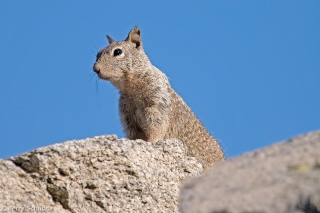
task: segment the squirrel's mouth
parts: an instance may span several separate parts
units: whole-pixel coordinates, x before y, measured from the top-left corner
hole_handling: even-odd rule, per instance
[[[106,80],[110,80],[110,77],[106,77],[101,74],[102,73],[97,73],[98,77],[101,79]]]

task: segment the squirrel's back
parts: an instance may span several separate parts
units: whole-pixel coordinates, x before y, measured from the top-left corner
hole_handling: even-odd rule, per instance
[[[171,114],[170,119],[170,123],[165,139],[170,138],[176,138],[184,142],[186,150],[188,155],[192,156],[201,157],[206,167],[218,162],[224,159],[224,155],[219,143],[215,138],[211,136],[204,126],[182,99],[176,92],[171,89],[170,88],[172,96]]]

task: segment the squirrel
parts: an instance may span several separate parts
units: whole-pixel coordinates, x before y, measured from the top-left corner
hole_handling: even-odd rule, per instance
[[[194,157],[201,158],[204,170],[224,159],[224,154],[218,141],[213,137],[209,133],[203,125],[183,100],[171,87],[165,74],[152,64],[145,53],[143,48],[139,29],[136,25],[129,33],[127,37],[124,41],[116,42],[107,35],[109,45],[97,53],[96,61],[92,69],[98,76],[101,79],[110,81],[120,92],[119,107],[119,111],[122,124],[127,137],[131,140],[141,139],[145,141],[152,142],[162,141],[166,139],[175,138],[183,142],[187,155]]]

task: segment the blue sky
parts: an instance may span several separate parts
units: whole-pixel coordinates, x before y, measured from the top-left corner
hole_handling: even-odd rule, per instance
[[[92,69],[97,51],[105,47],[108,43],[105,37],[108,33],[116,41],[125,39],[129,31],[135,24],[140,27],[145,51],[154,65],[166,73],[172,86],[183,98],[214,137],[220,141],[228,157],[236,156],[309,131],[320,129],[320,1],[227,1],[119,1],[32,1],[1,1],[0,11],[0,158],[14,156],[39,147],[74,139],[80,139],[105,134],[116,134],[120,137],[124,137],[117,110],[118,92],[109,82],[98,80]]]

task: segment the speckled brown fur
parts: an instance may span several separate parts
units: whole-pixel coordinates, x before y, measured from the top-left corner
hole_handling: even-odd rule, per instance
[[[217,140],[212,137],[179,95],[172,89],[165,74],[151,64],[143,49],[139,30],[136,26],[129,34],[125,41],[115,42],[108,36],[109,45],[98,53],[93,69],[101,79],[108,80],[119,89],[120,93],[119,108],[121,120],[126,134],[129,139],[142,139],[146,141],[153,142],[171,138],[176,138],[182,141],[185,145],[186,151],[188,155],[201,158],[205,169],[214,164],[224,159],[224,154]],[[116,55],[115,52],[122,52]]]

